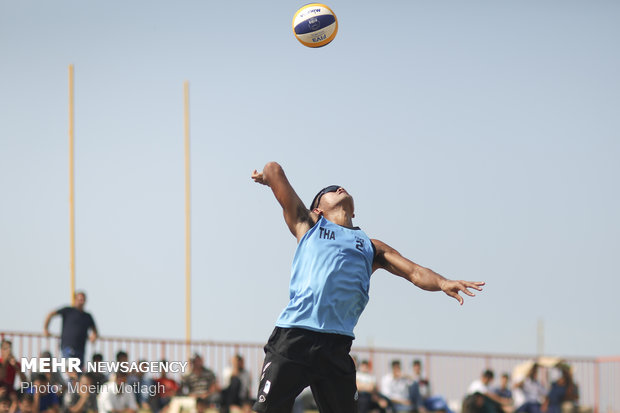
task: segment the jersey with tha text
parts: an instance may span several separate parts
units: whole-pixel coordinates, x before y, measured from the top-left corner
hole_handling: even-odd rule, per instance
[[[301,239],[297,247],[293,262],[290,286],[290,301],[276,322],[276,326],[288,328],[295,327],[322,332],[340,334],[354,337],[353,330],[369,299],[369,287],[374,255],[374,248],[369,238],[362,230],[344,227],[333,223],[321,216],[317,222]]]

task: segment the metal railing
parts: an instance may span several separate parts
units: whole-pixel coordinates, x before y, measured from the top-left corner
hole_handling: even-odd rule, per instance
[[[352,354],[358,361],[365,360],[369,361],[378,380],[390,371],[391,360],[400,360],[405,374],[410,373],[413,360],[421,360],[432,387],[433,394],[442,395],[454,408],[460,408],[460,404],[470,383],[479,377],[484,369],[493,369],[497,376],[505,372],[510,373],[515,366],[537,357],[530,355],[520,355],[427,351],[398,349],[353,347]],[[234,355],[239,354],[243,356],[255,383],[263,361],[263,343],[244,343],[194,340],[188,343],[184,340],[118,337],[102,337],[87,346],[87,360],[95,353],[101,353],[105,360],[114,360],[119,349],[127,352],[131,361],[145,360],[150,361],[186,361],[193,354],[202,355],[205,364],[220,377]],[[565,361],[573,367],[574,377],[580,391],[580,405],[592,407],[595,413],[620,413],[620,356],[616,357],[590,358],[562,357]],[[43,351],[48,350],[57,358],[60,354],[58,337],[47,337],[38,333],[0,331],[0,338],[12,340],[14,355],[18,358],[24,357],[29,358],[38,356]],[[550,385],[547,371],[539,376],[545,385]]]

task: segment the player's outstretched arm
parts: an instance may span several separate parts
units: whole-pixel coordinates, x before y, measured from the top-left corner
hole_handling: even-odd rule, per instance
[[[256,182],[270,187],[275,197],[282,207],[285,221],[290,231],[299,241],[308,230],[315,224],[317,217],[314,213],[308,210],[289,182],[281,166],[275,162],[268,162],[261,173],[254,169],[251,178]]]
[[[432,270],[421,266],[402,256],[398,251],[386,244],[378,240],[373,239],[372,242],[376,249],[376,254],[373,266],[373,271],[377,269],[382,268],[394,274],[402,277],[408,280],[420,288],[429,291],[442,291],[451,297],[455,298],[462,306],[464,298],[458,293],[461,292],[471,297],[476,295],[468,289],[482,291],[483,282],[475,282],[458,280],[450,280],[445,278]]]

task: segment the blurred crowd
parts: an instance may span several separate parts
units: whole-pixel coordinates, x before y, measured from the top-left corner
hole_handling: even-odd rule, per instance
[[[220,378],[206,366],[200,354],[193,355],[179,381],[163,372],[157,375],[136,371],[108,374],[102,371],[72,372],[32,373],[28,377],[22,370],[12,351],[12,342],[2,339],[0,357],[0,413],[138,413],[207,413],[249,413],[253,402],[250,376],[242,356],[234,355]],[[484,371],[479,378],[474,378],[461,401],[448,403],[444,397],[432,387],[420,360],[413,360],[410,374],[406,374],[399,360],[392,360],[389,373],[379,379],[374,375],[370,361],[356,361],[359,413],[434,412],[459,413],[586,413],[579,406],[579,392],[569,365],[558,362],[549,370],[556,375],[544,383],[551,383],[547,387],[538,380],[539,364],[530,363],[518,374],[501,374],[498,385],[494,385],[495,373],[491,370]],[[83,367],[86,341],[96,341],[98,333],[93,316],[85,311],[86,295],[82,290],[74,294],[74,304],[51,311],[44,321],[44,334],[50,336],[49,327],[52,318],[62,317],[59,357],[78,359]],[[293,413],[316,409],[310,388],[301,393],[295,402]],[[120,350],[115,357],[117,363],[126,363],[130,360],[127,352]],[[104,361],[102,354],[93,354],[92,361],[96,363]],[[55,357],[47,350],[39,357],[50,359]]]
[[[358,404],[360,413],[385,413],[408,412],[422,413],[437,412],[452,413],[456,410],[466,413],[584,413],[579,407],[579,389],[573,378],[571,367],[564,363],[559,362],[550,369],[551,383],[547,388],[538,379],[539,365],[533,362],[526,366],[524,373],[519,375],[504,373],[500,376],[498,385],[494,383],[495,373],[491,370],[484,370],[480,377],[473,380],[466,390],[463,399],[457,403],[449,403],[441,394],[434,391],[428,378],[423,372],[421,360],[413,360],[411,375],[404,374],[400,360],[391,361],[391,371],[378,380],[372,373],[371,365],[366,359],[358,363],[357,384],[359,395]]]
[[[247,413],[251,411],[250,385],[251,380],[241,355],[234,355],[219,381],[213,371],[206,367],[201,356],[196,354],[192,357],[185,372],[178,381],[170,377],[163,371],[156,376],[139,371],[110,373],[90,371],[79,374],[75,371],[39,373],[34,372],[28,376],[22,372],[20,364],[13,355],[11,342],[3,339],[0,360],[0,413],[135,413],[139,412],[160,413],[179,413],[184,409],[190,412],[204,413],[208,410],[224,413]],[[130,361],[126,351],[117,351],[115,361],[121,363]],[[104,361],[101,354],[94,354],[91,360],[96,363]],[[50,351],[44,351],[39,358],[54,358]]]
[[[19,363],[13,355],[11,341],[2,340],[0,357],[0,413],[135,413],[139,412],[166,413],[194,412],[249,413],[253,402],[250,374],[241,355],[234,355],[220,378],[205,365],[202,357],[196,353],[190,360],[187,368],[178,381],[161,372],[157,375],[140,372],[107,374],[103,372],[89,371],[79,375],[75,372],[32,373],[29,377],[21,371]],[[458,410],[462,413],[584,413],[579,408],[579,389],[573,378],[571,367],[564,363],[558,363],[548,370],[547,387],[539,379],[539,364],[533,363],[519,376],[502,373],[496,385],[494,371],[486,370],[464,390],[464,397],[455,405],[454,401],[449,402],[433,387],[425,374],[420,360],[414,360],[409,374],[399,360],[392,360],[389,373],[381,377],[374,376],[370,361],[362,360],[357,365],[358,404],[360,413],[433,412],[453,413]],[[293,411],[297,413],[316,409],[310,389],[306,389],[297,399]],[[120,363],[129,361],[126,351],[117,351],[115,361]],[[101,354],[96,354],[91,358],[94,363],[104,361]],[[45,351],[39,357],[52,358],[52,353]]]

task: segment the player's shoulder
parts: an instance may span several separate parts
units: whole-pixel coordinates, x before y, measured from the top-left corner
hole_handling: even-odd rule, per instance
[[[321,216],[313,212],[306,209],[304,214],[296,226],[296,231],[294,235],[297,239],[298,244],[302,239],[311,229],[317,225],[321,218]]]

